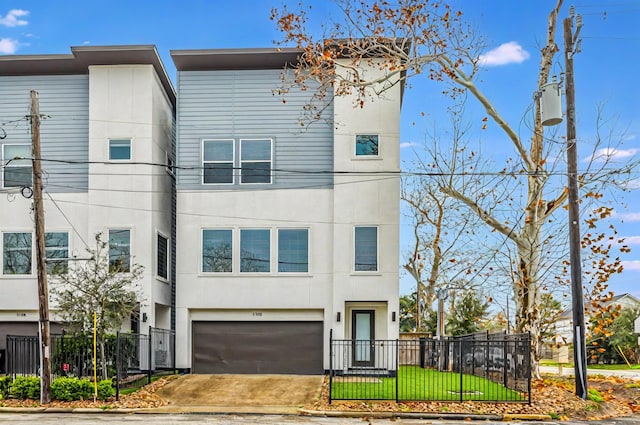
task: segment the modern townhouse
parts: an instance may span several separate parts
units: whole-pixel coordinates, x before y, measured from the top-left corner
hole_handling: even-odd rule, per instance
[[[32,335],[37,334],[38,304],[34,242],[32,202],[28,188],[31,184],[31,160],[14,158],[31,158],[30,109],[30,89],[39,92],[40,112],[43,116],[41,127],[42,166],[44,175],[44,198],[47,264],[73,267],[73,262],[87,258],[85,248],[95,247],[94,234],[101,233],[110,243],[110,259],[121,261],[125,268],[134,262],[144,265],[140,313],[122,328],[143,331],[150,326],[170,329],[172,290],[172,214],[174,179],[171,169],[161,165],[174,160],[173,133],[175,92],[154,46],[111,46],[107,47],[73,47],[70,54],[31,56],[0,56],[0,121],[4,130],[0,142],[2,166],[0,174],[0,255],[2,262],[0,274],[0,353],[5,349],[5,334]],[[62,325],[54,323],[51,331],[59,332]],[[52,321],[56,320],[55,307],[52,303]]]
[[[300,52],[294,49],[238,49],[230,50],[180,50],[171,52],[177,72],[177,212],[176,367],[198,373],[320,373],[330,368],[329,337],[365,341],[353,347],[350,366],[377,367],[380,354],[372,340],[398,338],[399,207],[399,125],[401,98],[401,83],[363,108],[353,108],[353,98],[336,96],[328,101],[321,120],[300,123],[301,114],[313,91],[293,87],[284,99],[276,94],[285,65],[295,63]],[[379,72],[373,67],[366,72]]]

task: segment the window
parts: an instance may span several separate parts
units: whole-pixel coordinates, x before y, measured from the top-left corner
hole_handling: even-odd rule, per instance
[[[68,268],[68,254],[69,250],[68,245],[68,232],[51,232],[49,233],[45,233],[45,244],[46,262],[47,274],[62,274],[67,272]]]
[[[109,160],[131,160],[131,139],[109,139]]]
[[[356,139],[355,150],[356,156],[379,156],[379,135],[356,135]]]
[[[242,229],[240,232],[240,272],[270,272],[270,229]]]
[[[5,144],[3,147],[3,160],[6,165],[3,169],[3,188],[18,187],[28,187],[32,185],[32,159],[13,159],[16,158],[31,158],[31,146],[28,144]]]
[[[111,270],[122,272],[129,272],[131,266],[130,262],[131,258],[130,249],[131,242],[130,237],[130,230],[126,229],[109,229],[109,265]]]
[[[241,169],[241,183],[271,183],[271,176],[272,144],[271,139],[240,139],[240,145],[241,157],[240,161]]]
[[[377,244],[377,227],[355,227],[354,235],[355,247],[355,271],[378,271]]]
[[[205,140],[203,143],[203,184],[234,184],[234,140]]]
[[[158,276],[164,279],[168,279],[168,238],[167,238],[160,234],[158,234],[157,237],[157,276]]]
[[[232,272],[232,254],[233,250],[232,239],[232,230],[228,229],[218,229],[214,230],[203,230],[202,243],[202,271],[206,273],[213,272],[224,272],[228,273]]]
[[[308,272],[308,229],[278,229],[278,272]]]
[[[3,274],[10,275],[29,275],[33,272],[31,263],[32,257],[32,234],[25,232],[8,232],[3,234]]]

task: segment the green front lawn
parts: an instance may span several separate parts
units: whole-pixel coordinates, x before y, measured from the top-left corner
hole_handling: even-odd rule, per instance
[[[507,388],[484,378],[468,375],[462,375],[452,372],[441,372],[431,369],[424,369],[417,366],[401,366],[398,375],[398,400],[451,401],[460,401],[462,388],[462,400],[493,401],[527,401],[527,395]],[[334,377],[332,385],[332,399],[379,400],[396,400],[396,378],[349,376],[347,377]]]

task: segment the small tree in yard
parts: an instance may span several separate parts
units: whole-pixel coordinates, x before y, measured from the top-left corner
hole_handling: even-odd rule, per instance
[[[68,272],[56,274],[51,285],[51,294],[58,307],[58,311],[63,320],[71,327],[71,331],[76,334],[87,335],[93,333],[94,319],[96,313],[96,331],[100,353],[103,379],[108,379],[105,348],[105,339],[108,333],[120,328],[124,320],[128,319],[138,307],[141,300],[140,288],[137,282],[141,277],[144,267],[138,264],[130,264],[129,252],[118,252],[116,256],[107,242],[98,233],[95,237],[96,247],[92,249],[87,248],[89,259],[77,261],[69,267]]]

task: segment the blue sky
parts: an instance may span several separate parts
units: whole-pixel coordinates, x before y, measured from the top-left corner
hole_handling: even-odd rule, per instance
[[[68,54],[71,45],[156,44],[171,78],[176,78],[169,51],[173,49],[189,49],[271,47],[279,35],[269,17],[271,8],[282,6],[283,0],[237,0],[230,2],[214,0],[101,0],[81,1],[77,0],[37,1],[3,0],[0,4],[0,54]],[[575,72],[578,130],[578,138],[587,140],[595,138],[594,122],[598,105],[602,103],[607,121],[615,136],[625,141],[618,156],[640,157],[640,92],[638,78],[640,71],[640,3],[636,0],[585,0],[574,3],[577,13],[583,14],[582,52],[575,56]],[[545,41],[547,17],[555,2],[550,0],[452,0],[454,7],[461,9],[487,41],[486,68],[478,82],[510,123],[518,123],[529,106],[536,87],[540,48]],[[638,189],[612,202],[615,212],[614,224],[633,251],[624,256],[625,271],[611,281],[610,287],[617,293],[628,292],[640,297],[640,183],[636,181]],[[424,141],[426,129],[445,117],[434,95],[438,89],[427,82],[415,80],[405,98],[402,115],[401,141],[405,147]],[[512,154],[510,145],[500,139],[499,132],[491,127],[480,136],[488,141],[496,140],[492,146],[496,156]],[[330,1],[312,1],[314,22],[326,21],[336,10]],[[410,244],[408,224],[403,224],[401,251],[406,251]],[[401,293],[409,293],[413,285],[406,276],[401,279]],[[412,149],[404,148],[403,159],[408,161],[413,157]],[[566,17],[570,3],[564,3],[560,18]],[[558,75],[563,67],[561,62],[552,69]],[[556,40],[562,48],[562,39]]]

